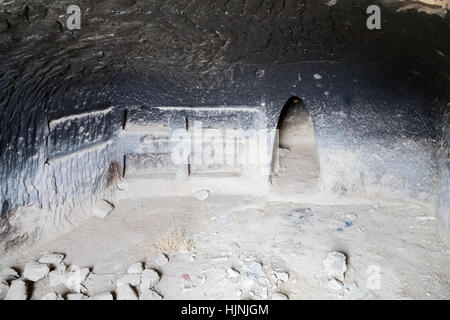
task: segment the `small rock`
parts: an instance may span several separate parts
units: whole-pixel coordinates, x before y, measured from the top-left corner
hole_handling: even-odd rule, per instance
[[[92,215],[93,215],[100,218],[105,218],[114,210],[114,206],[109,202],[104,200],[100,200],[102,201],[97,202],[92,209]]]
[[[138,300],[138,297],[136,293],[133,289],[129,284],[125,284],[116,288],[116,296],[117,300]]]
[[[11,281],[16,279],[19,278],[19,275],[14,269],[10,268],[5,268],[0,271],[0,282],[3,281]]]
[[[7,283],[5,282],[0,282],[0,300],[2,300],[6,297],[9,287]]]
[[[271,299],[272,300],[289,300],[289,297],[286,295],[282,293],[276,292],[272,294]]]
[[[84,300],[88,298],[89,297],[85,295],[80,293],[71,293],[66,295],[66,300]]]
[[[162,296],[160,294],[153,290],[148,288],[145,289],[144,288],[139,296],[139,300],[162,300]]]
[[[141,279],[142,287],[145,288],[151,288],[153,287],[159,282],[160,278],[159,274],[154,270],[152,269],[145,269],[142,274]]]
[[[194,193],[194,197],[199,201],[201,202],[206,200],[210,196],[210,192],[207,190],[202,190],[200,191],[196,191],[198,192]]]
[[[238,245],[236,242],[233,242],[231,245],[232,250],[235,250],[236,251],[240,249],[239,243]]]
[[[65,272],[61,270],[52,270],[48,275],[50,280],[50,284],[52,287],[57,286],[64,283],[65,279]]]
[[[85,280],[82,284],[87,291],[89,295],[94,295],[105,292],[105,291],[109,291],[114,289],[114,281],[115,275],[113,274],[100,274],[90,273],[86,280]]]
[[[55,270],[59,271],[66,272],[67,268],[67,266],[63,263],[59,263],[61,264],[57,264],[55,267]]]
[[[168,263],[169,261],[168,257],[165,255],[161,253],[159,253],[155,259],[155,263],[157,267],[162,266]]]
[[[132,274],[141,274],[143,271],[144,270],[143,265],[141,262],[139,262],[132,265],[127,269],[127,273]]]
[[[11,285],[5,298],[5,300],[27,300],[27,288],[26,283],[22,280],[18,279],[20,280],[16,280],[12,281]]]
[[[108,292],[109,293],[104,293],[92,296],[87,299],[89,300],[113,300],[113,296],[112,294]]]
[[[26,279],[35,282],[47,276],[50,270],[48,266],[45,264],[43,264],[35,262],[31,262],[27,264],[26,264],[24,269],[23,276]]]
[[[261,264],[261,263],[249,258],[245,260],[242,264],[241,281],[241,288],[245,290],[249,290],[256,283],[261,286],[266,287],[270,285],[270,282],[267,277]]]
[[[52,253],[54,254],[47,254],[43,256],[39,259],[39,263],[46,264],[57,265],[61,263],[64,259],[65,256],[62,254],[56,254]]]
[[[64,285],[69,289],[74,290],[79,292],[81,289],[81,283],[83,283],[87,278],[90,272],[91,271],[87,268],[80,269],[76,269],[76,267],[72,266],[70,267],[69,268],[69,272],[65,274]]]
[[[229,268],[227,271],[228,276],[231,278],[236,278],[240,276],[240,272],[237,271],[232,268]]]
[[[345,219],[352,222],[352,223],[356,222],[358,217],[357,216],[356,214],[352,213],[349,213],[345,214]]]
[[[260,294],[260,299],[265,300],[267,300],[268,296],[268,290],[267,288],[263,288],[262,292]]]
[[[343,288],[343,283],[338,280],[334,278],[329,280],[328,281],[328,286],[331,290],[336,291],[341,291]]]
[[[137,274],[126,274],[121,277],[117,280],[117,286],[121,286],[127,284],[131,284],[129,285],[135,286],[139,285],[141,282],[141,274]]]
[[[323,261],[324,271],[328,277],[330,279],[334,278],[342,282],[344,281],[344,273],[346,272],[347,268],[346,261],[346,257],[343,253],[335,251],[328,254],[327,258]]]
[[[348,293],[353,293],[357,292],[359,288],[358,287],[358,286],[355,282],[349,285],[348,286],[346,289]]]
[[[52,292],[47,294],[40,300],[64,300],[61,295],[54,292]]]
[[[285,282],[289,280],[289,274],[286,272],[280,272],[274,271],[274,273],[277,279],[281,281]]]

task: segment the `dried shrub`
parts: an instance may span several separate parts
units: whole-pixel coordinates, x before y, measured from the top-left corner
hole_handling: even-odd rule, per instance
[[[155,246],[156,250],[165,255],[170,255],[180,251],[190,251],[194,249],[194,244],[192,240],[187,237],[181,230],[180,228],[172,228],[159,240],[156,242]]]

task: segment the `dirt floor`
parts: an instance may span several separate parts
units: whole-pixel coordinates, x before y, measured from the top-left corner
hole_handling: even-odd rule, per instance
[[[285,171],[299,169],[289,165],[289,156],[283,154],[279,175],[274,180],[272,196],[220,195],[211,194],[206,200],[200,201],[191,196],[124,199],[116,202],[114,211],[104,219],[93,217],[69,232],[50,241],[0,258],[0,267],[13,267],[20,271],[26,263],[37,259],[45,252],[63,253],[67,264],[88,267],[94,274],[113,274],[115,281],[124,274],[129,266],[137,262],[144,262],[146,267],[156,269],[161,277],[154,290],[165,299],[310,299],[450,299],[450,251],[439,238],[436,218],[430,205],[400,201],[384,201],[332,204],[315,189],[309,190],[311,202],[293,201],[296,193],[301,193],[302,189],[294,189],[289,195],[285,185],[291,173]],[[167,254],[168,263],[161,263],[155,244],[159,243],[177,227],[193,247]],[[335,251],[343,252],[347,258],[347,269],[343,283],[330,282],[323,269],[323,262],[329,253]],[[69,293],[64,287],[51,287],[47,277],[33,284],[31,299],[40,299],[49,292]],[[97,289],[96,293],[113,292],[117,288],[113,285]],[[313,183],[317,177],[308,166],[305,172],[314,176]],[[303,185],[304,194],[308,194],[308,185]]]

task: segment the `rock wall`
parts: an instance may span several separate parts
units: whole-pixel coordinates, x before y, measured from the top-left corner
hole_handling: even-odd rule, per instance
[[[437,125],[439,129],[439,137],[437,157],[439,179],[437,192],[438,194],[437,210],[438,216],[442,222],[442,234],[450,245],[450,106],[449,99],[443,99],[438,102]],[[448,93],[446,97],[450,97]]]
[[[310,111],[315,127],[324,189],[342,194],[357,193],[372,197],[382,194],[433,201],[440,194],[439,216],[447,225],[448,165],[445,156],[448,129],[444,121],[436,125],[433,106],[443,81],[450,81],[444,72],[450,68],[449,19],[412,10],[397,11],[403,3],[393,1],[377,2],[382,8],[382,30],[367,30],[365,8],[374,1],[338,1],[332,6],[316,1],[297,0],[223,1],[181,0],[127,1],[112,0],[82,3],[82,30],[70,31],[65,28],[65,10],[72,1],[34,1],[18,0],[11,4],[2,4],[0,15],[0,184],[1,217],[7,217],[18,208],[28,206],[64,212],[85,201],[105,186],[107,170],[112,160],[123,164],[123,154],[140,154],[116,143],[127,117],[132,118],[144,109],[152,110],[152,118],[136,118],[136,123],[149,121],[158,123],[165,115],[154,110],[162,106],[184,107],[189,106],[258,106],[268,128],[275,127],[282,107],[291,96],[299,96]],[[220,123],[240,122],[240,117],[228,118],[220,116],[213,121]],[[436,155],[436,141],[441,141],[440,154]],[[448,119],[448,113],[441,111],[444,120]]]

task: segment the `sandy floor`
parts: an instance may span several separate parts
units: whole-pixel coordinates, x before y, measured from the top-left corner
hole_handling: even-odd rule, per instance
[[[282,190],[277,190],[277,181],[286,179],[286,173],[281,172],[275,181],[273,197],[213,195],[201,203],[193,197],[162,197],[150,199],[132,199],[117,201],[115,210],[105,219],[93,217],[75,229],[49,242],[0,258],[0,266],[13,266],[20,270],[25,263],[38,258],[43,252],[58,252],[66,254],[66,263],[91,268],[92,272],[100,274],[114,273],[117,278],[133,263],[140,261],[160,272],[161,280],[155,288],[165,299],[270,299],[274,293],[280,292],[293,299],[450,299],[450,251],[439,239],[436,220],[430,207],[424,204],[401,202],[329,205],[324,198],[316,195],[314,204],[291,201],[292,195],[280,202]],[[154,244],[174,227],[179,227],[193,241],[195,248],[188,252],[179,252],[169,256],[169,263],[155,267],[156,250]],[[341,251],[347,255],[347,270],[343,287],[336,289],[330,287],[321,263],[331,251]],[[268,285],[242,289],[240,279],[229,274],[230,268],[242,273],[243,261],[250,257],[260,263],[270,281]],[[55,289],[50,287],[47,278],[35,284],[31,298],[38,299]],[[379,270],[380,288],[373,287],[373,270]],[[280,272],[290,275],[287,281],[278,280],[274,272]],[[115,288],[105,288],[106,292]]]

